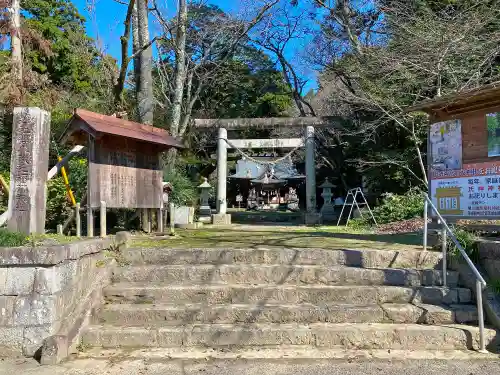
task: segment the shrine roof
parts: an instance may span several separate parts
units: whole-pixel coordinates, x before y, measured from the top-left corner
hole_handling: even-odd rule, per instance
[[[163,129],[149,125],[139,123],[123,119],[113,116],[109,116],[82,109],[75,109],[74,114],[61,138],[61,142],[66,142],[73,133],[79,131],[99,133],[125,137],[163,146],[180,148],[184,147],[180,141],[169,135],[167,131]]]
[[[463,91],[450,95],[423,101],[405,109],[405,112],[422,111],[435,116],[457,115],[491,108],[500,106],[500,82],[494,82],[475,89]]]

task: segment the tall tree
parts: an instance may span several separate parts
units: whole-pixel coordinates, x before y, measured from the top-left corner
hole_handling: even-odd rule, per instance
[[[11,48],[12,72],[14,79],[15,83],[20,86],[22,85],[23,75],[23,58],[22,54],[21,31],[21,16],[20,12],[21,8],[20,4],[20,0],[11,0],[11,5],[9,10],[11,21],[11,29],[10,33],[11,43]]]
[[[179,7],[177,17],[177,22],[175,36],[175,45],[174,49],[175,59],[175,67],[173,93],[173,97],[171,105],[169,121],[170,123],[170,132],[176,138],[179,134],[179,127],[181,119],[181,107],[184,94],[184,86],[186,79],[187,72],[186,45],[187,34],[186,32],[188,19],[187,2],[186,0],[179,0],[178,3]]]
[[[256,9],[254,14],[248,19],[237,19],[226,14],[215,6],[208,6],[202,3],[193,3],[188,6],[186,0],[179,0],[179,8],[175,19],[168,19],[153,0],[153,7],[157,19],[164,29],[164,36],[159,48],[158,76],[161,80],[161,94],[169,115],[169,130],[172,135],[181,138],[185,135],[190,121],[192,110],[202,91],[215,75],[217,70],[233,55],[235,49],[248,33],[279,0],[266,0]],[[173,168],[175,157],[175,150],[171,149],[168,156],[168,165]]]
[[[288,51],[292,44],[297,44],[311,32],[306,25],[311,21],[306,8],[291,8],[289,4],[283,3],[284,4],[267,17],[266,22],[260,25],[260,29],[255,32],[252,38],[253,42],[264,49],[274,57],[279,65],[284,79],[289,89],[290,95],[293,99],[301,117],[305,117],[309,115],[315,116],[315,112],[311,104],[304,96],[303,90],[308,81],[299,74],[287,55]]]
[[[152,47],[150,41],[148,0],[137,0],[135,6],[137,13],[137,20],[136,24],[137,28],[133,35],[138,37],[138,48],[135,41],[136,49],[135,53],[138,53],[138,57],[134,60],[134,64],[138,63],[140,65],[134,69],[137,75],[136,80],[136,89],[139,121],[146,124],[153,124],[153,117],[154,113],[153,102],[152,60]]]
[[[351,13],[353,17],[358,13],[368,11],[374,15],[379,15],[374,23],[360,23],[364,32],[357,32],[359,44],[353,43],[346,29],[346,22],[330,16],[325,18],[320,42],[317,51],[326,51],[328,55],[315,60],[325,63],[321,81],[324,91],[329,93],[326,98],[331,113],[342,114],[351,121],[346,134],[363,145],[363,154],[358,154],[353,158],[362,169],[372,170],[382,166],[394,169],[411,181],[427,185],[425,162],[425,130],[426,122],[424,116],[405,113],[404,108],[416,102],[458,90],[466,90],[499,78],[497,65],[500,49],[496,41],[500,37],[498,23],[498,8],[477,0],[437,6],[435,1],[414,1],[395,0],[374,2],[370,5]]]

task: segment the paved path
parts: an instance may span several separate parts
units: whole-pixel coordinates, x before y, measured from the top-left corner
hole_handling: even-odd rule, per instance
[[[120,360],[80,359],[55,366],[39,366],[33,361],[24,359],[16,361],[0,360],[0,375],[109,375],[256,375],[491,375],[500,373],[500,360],[472,361],[423,361],[417,360],[392,362],[388,361],[373,360],[357,362],[341,361],[318,361],[303,363],[283,363],[255,361],[219,361],[215,362],[189,361],[154,362],[140,359],[128,360]]]

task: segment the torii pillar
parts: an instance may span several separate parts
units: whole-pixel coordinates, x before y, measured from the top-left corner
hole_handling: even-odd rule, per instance
[[[315,130],[313,126],[306,126],[304,137],[305,139],[305,161],[306,183],[306,204],[305,225],[313,225],[321,223],[321,216],[316,209],[316,192],[315,159]]]
[[[217,153],[217,191],[216,214],[212,214],[212,224],[217,225],[226,225],[231,224],[231,215],[227,213],[227,196],[226,194],[227,184],[227,130],[221,126],[218,130]]]

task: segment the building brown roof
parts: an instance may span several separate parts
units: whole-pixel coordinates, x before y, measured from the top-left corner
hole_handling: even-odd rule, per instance
[[[464,91],[451,95],[440,97],[434,99],[423,101],[405,109],[405,112],[422,111],[432,115],[433,114],[458,115],[463,113],[477,111],[500,106],[500,82],[494,82],[472,90]]]
[[[75,109],[74,114],[60,140],[64,143],[73,132],[82,130],[86,131],[90,130],[94,132],[119,136],[135,139],[163,146],[180,148],[184,147],[180,141],[169,135],[166,130],[152,126],[130,121],[112,116],[105,115],[82,109]],[[87,125],[88,129],[83,124]]]

